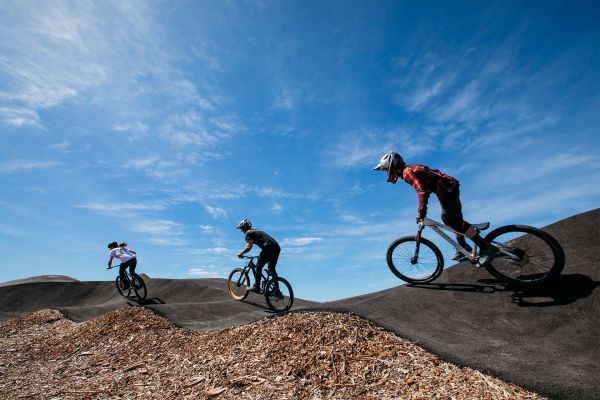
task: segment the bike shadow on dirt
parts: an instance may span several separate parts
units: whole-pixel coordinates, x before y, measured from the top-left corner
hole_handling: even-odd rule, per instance
[[[243,300],[242,301],[242,302],[253,306],[260,309],[264,310],[266,313],[277,314],[277,313],[267,306],[262,304],[256,303],[247,299]]]
[[[447,283],[408,284],[406,286],[425,289],[461,291],[488,294],[499,292],[511,292],[512,303],[514,303],[521,307],[539,307],[560,306],[570,304],[584,298],[589,297],[600,284],[600,282],[592,280],[590,277],[582,274],[569,274],[560,276],[555,280],[547,285],[531,288],[524,288],[502,282],[496,279],[478,279],[479,284]]]
[[[157,304],[166,304],[162,299],[155,297],[156,298],[152,298],[143,300],[135,298],[129,298],[126,302],[128,305],[133,306],[141,306]]]

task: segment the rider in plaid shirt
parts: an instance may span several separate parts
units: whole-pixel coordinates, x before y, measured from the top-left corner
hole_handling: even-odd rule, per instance
[[[417,191],[419,201],[416,219],[418,223],[426,216],[429,197],[432,192],[436,194],[442,208],[442,219],[444,223],[459,232],[463,233],[482,249],[479,265],[486,265],[497,250],[494,246],[490,246],[477,232],[470,224],[463,219],[458,180],[437,170],[418,164],[406,165],[401,156],[394,152],[389,152],[383,156],[380,162],[374,169],[387,171],[388,182],[395,184],[400,177]],[[466,243],[464,235],[456,235],[458,243],[467,250],[471,252],[471,248]],[[453,260],[460,260],[463,256],[459,251],[454,255]]]

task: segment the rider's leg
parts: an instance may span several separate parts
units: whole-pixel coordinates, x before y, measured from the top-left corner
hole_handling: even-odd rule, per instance
[[[129,283],[125,274],[125,271],[128,267],[129,261],[128,261],[124,263],[121,263],[119,270],[119,274],[120,278],[123,288],[127,289],[129,287]]]
[[[276,267],[278,260],[280,252],[279,248],[275,249],[273,249],[271,254],[272,254],[268,262],[268,269],[271,276],[276,279],[277,277]]]
[[[260,283],[262,276],[262,269],[265,264],[269,261],[269,256],[268,252],[263,249],[259,255],[258,260],[257,258],[256,266],[254,270],[254,274],[255,280],[254,286],[255,290],[260,288]]]
[[[469,225],[463,219],[461,203],[458,188],[455,192],[450,192],[440,198],[440,203],[442,207],[442,211],[441,218],[444,223],[453,229],[459,232],[464,233],[466,229],[465,224]],[[466,250],[470,252],[472,249],[466,242],[465,235],[460,234],[456,234],[457,243]],[[466,257],[458,250],[451,259],[456,260],[461,260]]]
[[[137,259],[135,258],[132,259],[127,262],[130,263],[129,267],[129,271],[132,276],[135,272],[135,271],[137,264]]]

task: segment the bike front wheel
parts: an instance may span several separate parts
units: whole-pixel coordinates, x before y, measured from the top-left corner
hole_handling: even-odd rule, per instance
[[[230,274],[228,280],[228,289],[230,294],[232,298],[238,301],[242,301],[248,296],[249,290],[250,281],[247,273],[245,273],[243,268],[235,268]]]
[[[503,281],[521,286],[530,287],[545,284],[560,274],[564,266],[565,260],[563,249],[555,238],[549,234],[537,228],[523,225],[509,225],[495,229],[484,238],[489,243],[498,247],[499,251],[486,268],[493,276]]]
[[[134,273],[132,277],[133,289],[134,291],[139,300],[145,300],[147,295],[147,291],[146,286],[143,280],[139,275],[135,274]]]
[[[287,280],[281,277],[277,277],[276,279],[269,279],[265,286],[265,297],[267,305],[275,312],[286,312],[292,307],[294,299],[293,290],[291,286]]]
[[[118,291],[120,295],[124,297],[128,297],[129,296],[131,291],[131,287],[130,286],[126,288],[124,286],[120,276],[117,276],[115,283]]]
[[[387,262],[392,273],[402,280],[411,283],[426,283],[435,280],[442,272],[444,263],[442,253],[434,243],[424,238],[420,238],[418,255],[416,251],[417,244],[415,236],[408,236],[397,239],[389,247],[387,253]]]

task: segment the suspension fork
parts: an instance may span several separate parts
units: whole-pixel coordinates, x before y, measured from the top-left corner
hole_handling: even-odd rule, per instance
[[[418,256],[420,247],[420,243],[422,232],[424,228],[424,224],[420,223],[418,231],[415,236],[415,243],[416,243],[414,255],[411,258],[411,264],[415,265],[418,261]]]
[[[239,287],[244,278],[248,273],[249,268],[249,265],[246,265],[240,274],[240,276],[236,284]]]

